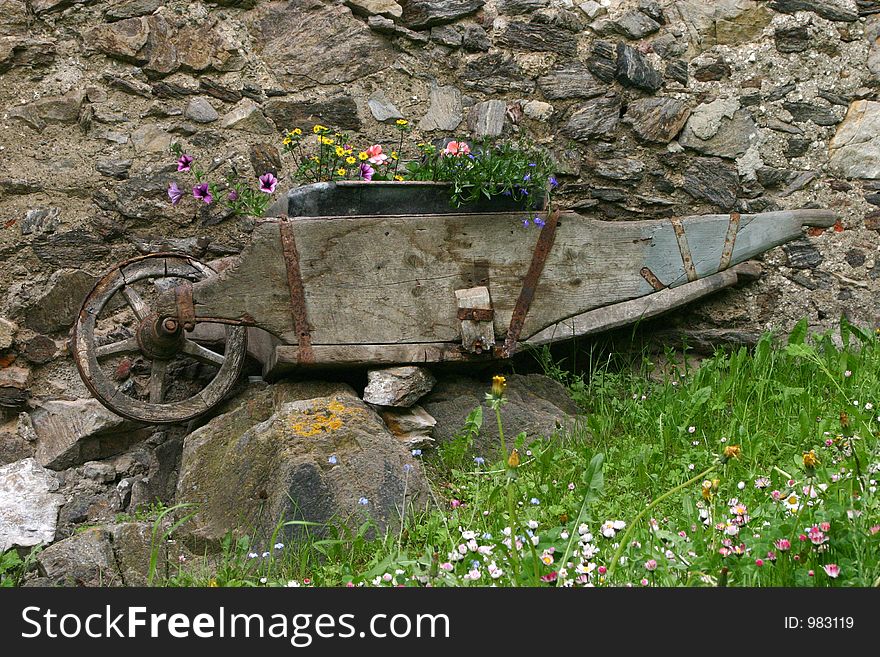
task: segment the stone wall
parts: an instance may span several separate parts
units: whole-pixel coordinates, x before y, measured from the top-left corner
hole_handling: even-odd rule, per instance
[[[118,261],[153,249],[183,249],[206,259],[237,252],[250,225],[206,207],[185,211],[172,209],[164,192],[172,171],[166,148],[175,140],[222,168],[233,160],[241,171],[261,173],[268,168],[289,172],[277,153],[281,130],[319,120],[376,139],[390,139],[394,119],[403,115],[416,126],[416,138],[527,133],[555,153],[566,206],[600,218],[622,220],[736,210],[746,212],[817,205],[840,211],[841,223],[767,254],[763,280],[716,297],[668,319],[689,329],[786,329],[804,315],[816,326],[831,326],[842,313],[861,324],[877,324],[880,181],[880,3],[873,0],[587,0],[400,0],[187,1],[0,0],[0,290],[0,386],[4,408],[15,409],[29,391],[38,398],[87,396],[66,354],[65,337],[81,299],[102,270]]]

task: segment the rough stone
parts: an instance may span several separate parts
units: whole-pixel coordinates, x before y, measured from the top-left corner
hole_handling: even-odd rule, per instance
[[[152,13],[157,9],[165,4],[163,0],[132,0],[117,4],[111,7],[105,12],[104,17],[107,22],[112,22],[141,16]]]
[[[273,144],[259,143],[254,143],[249,148],[249,159],[254,175],[258,177],[270,172],[277,177],[282,165],[281,157],[277,148]]]
[[[550,0],[501,0],[497,4],[499,12],[508,15],[517,15],[530,14],[536,11],[544,8],[548,6]]]
[[[58,345],[49,336],[37,335],[27,341],[22,352],[26,360],[32,364],[41,365],[46,363],[54,359],[58,353]]]
[[[379,34],[394,38],[397,37],[405,39],[413,43],[424,45],[429,43],[430,39],[429,34],[408,29],[399,25],[392,20],[378,15],[374,15],[369,17],[367,21],[369,28]]]
[[[37,130],[41,130],[50,124],[74,124],[78,122],[81,108],[85,99],[85,92],[77,90],[64,95],[45,98],[10,109],[8,113],[10,118],[18,119]]]
[[[526,77],[522,69],[512,56],[499,52],[485,55],[475,58],[467,63],[461,75],[463,83],[468,88],[485,94],[508,93],[521,93],[530,94],[534,89],[535,85],[534,81]]]
[[[533,100],[523,103],[523,109],[524,115],[528,118],[539,121],[547,121],[552,117],[554,110],[553,105],[540,101]]]
[[[831,126],[840,123],[841,119],[833,109],[806,102],[783,102],[784,109],[790,113],[796,122],[802,122],[811,121],[816,124],[822,126]]]
[[[368,382],[364,392],[363,398],[365,402],[380,406],[403,407],[410,407],[431,390],[436,380],[429,370],[415,366],[398,367],[368,370]]]
[[[689,71],[688,62],[681,60],[674,60],[669,62],[666,66],[665,72],[666,76],[686,86],[688,83]]]
[[[124,584],[117,568],[111,542],[112,534],[104,528],[91,528],[50,546],[38,554],[37,561],[40,572],[55,586],[78,586],[97,587],[118,586]]]
[[[491,46],[491,42],[485,29],[475,24],[468,24],[463,26],[462,37],[461,44],[465,51],[470,52],[485,52],[489,50]]]
[[[511,22],[498,37],[498,43],[516,49],[534,52],[551,52],[566,56],[574,56],[577,52],[577,42],[573,34],[565,30],[555,30],[546,25],[530,23]]]
[[[491,100],[478,103],[471,108],[468,115],[468,128],[475,138],[496,137],[501,135],[504,127],[506,116],[506,102],[497,100]]]
[[[616,31],[630,39],[640,39],[656,32],[660,29],[660,24],[651,17],[640,11],[633,11],[625,14],[612,22]]]
[[[812,12],[827,20],[841,22],[855,22],[858,18],[858,12],[851,9],[847,4],[846,0],[770,0],[769,7],[779,12],[791,14],[801,11]]]
[[[628,158],[614,158],[610,159],[604,159],[597,162],[594,168],[595,174],[603,178],[615,180],[626,183],[635,183],[641,180],[644,174],[644,164],[639,160]]]
[[[612,43],[604,41],[597,41],[592,44],[591,53],[587,60],[587,67],[596,77],[604,82],[610,83],[614,81],[617,70],[616,57],[616,47]]]
[[[345,4],[351,9],[354,14],[367,17],[374,15],[380,15],[390,19],[402,17],[403,8],[393,0],[345,0]]]
[[[34,454],[34,449],[32,443],[25,438],[19,430],[19,424],[17,420],[11,420],[0,426],[0,466],[3,466],[27,459],[32,459]],[[0,534],[3,534],[4,530],[0,529]],[[0,520],[0,526],[4,522]],[[0,544],[4,540],[0,539]]]
[[[682,16],[688,29],[699,36],[696,46],[699,50],[704,50],[716,45],[738,45],[757,38],[773,18],[773,12],[768,10],[762,3],[757,3],[750,0],[718,0],[708,3],[701,0],[677,0],[673,3],[678,13]]]
[[[272,3],[261,3],[250,25],[250,31],[258,53],[267,61],[276,62],[275,77],[283,82],[287,89],[298,90],[321,85],[336,86],[355,81],[390,67],[394,58],[394,52],[390,43],[376,34],[362,21],[353,16],[348,8],[341,6],[324,7],[315,3],[306,11],[296,4]]]
[[[199,504],[197,516],[180,530],[189,536],[189,542],[215,547],[228,531],[244,533],[266,540],[280,521],[302,520],[322,524],[341,523],[356,528],[370,517],[382,532],[399,522],[401,508],[418,508],[426,502],[428,486],[418,460],[389,432],[379,416],[343,384],[285,383],[265,389],[186,437],[177,492],[178,501]],[[303,531],[291,524],[283,528],[279,540],[289,545]],[[311,536],[324,534],[321,526],[309,528]]]
[[[724,115],[718,124],[718,130],[708,139],[702,138],[697,134],[702,123],[696,122],[695,127],[691,125],[692,117],[686,124],[678,141],[683,146],[707,155],[711,155],[733,159],[743,155],[758,137],[758,129],[748,110],[741,109],[736,111],[729,117]],[[697,108],[692,116],[697,116],[701,108],[708,107],[704,105]]]
[[[663,79],[640,52],[624,43],[618,43],[617,50],[616,79],[621,83],[651,92],[658,90],[663,84]]]
[[[428,105],[428,110],[419,123],[419,129],[425,131],[451,131],[456,129],[463,119],[462,110],[462,94],[457,88],[451,85],[441,86],[432,83],[429,94]]]
[[[802,238],[786,244],[783,248],[787,258],[787,263],[789,267],[796,269],[814,269],[823,262],[823,257],[817,248],[806,238]]]
[[[776,29],[774,33],[774,40],[778,51],[784,53],[791,53],[802,52],[811,47],[812,43],[807,26],[796,26],[794,27]]]
[[[208,78],[203,77],[199,79],[199,90],[213,97],[228,103],[235,103],[242,99],[242,93],[237,90],[231,89]]]
[[[26,215],[21,224],[22,235],[41,234],[54,232],[61,222],[60,217],[61,210],[57,207],[48,207],[29,210]]]
[[[106,243],[97,235],[82,229],[75,229],[70,231],[37,237],[32,244],[33,251],[41,261],[56,267],[80,267],[91,266],[96,261],[108,255],[110,250]]]
[[[291,100],[280,98],[273,98],[266,102],[264,106],[265,113],[275,124],[289,130],[298,127],[309,131],[314,123],[319,123],[341,129],[357,130],[361,129],[361,121],[356,103],[350,94],[338,94],[329,97],[310,100]]]
[[[525,432],[529,439],[552,436],[558,429],[571,423],[578,410],[562,385],[544,376],[535,374],[525,375],[514,374],[507,376],[506,403],[501,411],[505,435],[511,440],[521,432]],[[489,383],[485,380],[465,378],[460,376],[441,377],[432,392],[422,400],[421,405],[437,422],[434,431],[434,438],[439,443],[450,441],[460,432],[468,415],[478,406],[483,404]],[[484,422],[474,444],[474,453],[488,458],[497,453],[499,446],[498,430],[490,409],[484,405]]]
[[[109,177],[122,180],[127,178],[132,165],[132,160],[108,160],[104,161],[100,161],[96,163],[96,170],[103,175]]]
[[[196,97],[191,99],[184,113],[185,117],[198,123],[211,123],[218,120],[219,115],[212,105],[204,97]]]
[[[857,268],[865,265],[867,258],[863,250],[856,249],[850,249],[845,255],[846,262],[853,268]]]
[[[624,118],[624,122],[629,123],[638,136],[647,141],[663,143],[668,143],[681,131],[690,115],[691,110],[685,102],[671,97],[656,97],[635,100],[628,105]]]
[[[374,119],[380,122],[393,121],[399,119],[404,119],[403,115],[393,102],[380,90],[373,93],[368,100],[368,106]]]
[[[694,158],[684,172],[682,190],[697,200],[705,201],[725,211],[729,211],[734,208],[740,188],[738,172],[735,166],[716,158]]]
[[[730,67],[723,58],[719,58],[711,62],[701,65],[695,66],[693,73],[694,79],[701,82],[716,81],[720,81],[725,78],[730,77],[732,71]]]
[[[401,18],[402,24],[412,29],[423,29],[438,25],[452,22],[458,19],[475,13],[485,5],[484,0],[401,0],[403,11]]]
[[[144,431],[135,430],[134,425],[108,410],[95,399],[79,399],[74,401],[58,400],[43,401],[39,408],[30,413],[31,424],[36,435],[36,450],[35,457],[40,464],[51,469],[60,470],[92,460],[97,460],[122,452],[130,446],[146,437]]]
[[[244,98],[223,117],[220,123],[220,128],[236,130],[256,134],[272,134],[274,131],[273,127],[266,118],[258,105],[252,99]],[[281,111],[281,116],[285,113]]]
[[[556,67],[545,75],[538,78],[537,83],[543,95],[549,100],[553,100],[573,98],[590,98],[602,95],[608,90],[607,86],[601,83],[593,76],[585,65],[577,62],[573,62]]]
[[[18,325],[14,322],[0,316],[0,351],[8,349],[13,345],[16,334],[18,330]]]
[[[610,94],[605,96],[589,100],[577,106],[562,129],[563,134],[576,140],[585,141],[595,136],[612,137],[620,120],[621,98],[616,94]]]
[[[857,100],[851,104],[844,120],[829,144],[829,168],[838,175],[848,178],[880,179],[880,102],[863,100]]]
[[[64,497],[56,493],[59,487],[59,482],[56,475],[42,467],[31,457],[6,465],[0,466],[0,555],[13,547],[27,548],[54,541],[59,508],[64,504]]]
[[[393,435],[409,449],[424,449],[433,446],[434,442],[432,435],[437,421],[420,406],[415,405],[408,408],[383,408],[378,411],[383,421]]]
[[[131,141],[137,154],[162,153],[167,152],[170,146],[172,138],[170,134],[156,125],[144,125],[134,130],[131,134]]]
[[[97,277],[82,270],[63,269],[53,273],[50,277],[44,291],[26,302],[20,310],[20,314],[26,327],[42,333],[51,333],[61,330],[67,331],[72,326],[82,301],[97,281]]]
[[[156,560],[154,577],[160,581],[176,573],[182,555],[188,568],[193,568],[193,557],[187,549],[177,541],[163,541],[159,546],[154,546],[153,531],[153,522],[128,522],[113,525],[108,528],[112,535],[112,547],[116,563],[123,583],[126,587],[147,586],[149,581],[151,557],[156,547]]]

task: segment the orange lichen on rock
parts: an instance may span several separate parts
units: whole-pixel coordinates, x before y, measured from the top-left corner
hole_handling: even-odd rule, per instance
[[[363,413],[363,409],[352,407],[347,407],[336,398],[326,404],[319,404],[312,408],[300,412],[293,418],[292,429],[295,435],[309,437],[337,430],[343,426],[345,417]]]

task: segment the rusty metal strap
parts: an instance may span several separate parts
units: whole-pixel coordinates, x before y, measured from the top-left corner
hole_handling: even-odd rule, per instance
[[[538,238],[529,269],[523,281],[521,292],[516,302],[511,320],[504,343],[500,350],[500,355],[505,358],[509,358],[515,349],[536,291],[536,287],[554,242],[558,223],[559,211],[555,209],[549,216]]]
[[[691,283],[697,279],[697,275],[691,251],[690,250],[684,227],[680,219],[674,217],[671,221],[678,244],[684,269],[688,279]]]
[[[494,310],[490,308],[489,309],[479,308],[459,308],[457,312],[457,316],[459,320],[484,321],[492,321],[494,318]]]
[[[179,285],[175,287],[176,306],[178,319],[183,327],[187,331],[192,331],[195,326],[195,315],[192,284],[188,281],[184,281]]]
[[[728,268],[730,265],[740,224],[741,216],[738,212],[731,212],[728,228],[723,247],[718,270],[722,271]]]
[[[302,280],[298,253],[292,225],[289,221],[281,220],[279,222],[283,255],[285,261],[294,327],[298,337],[298,360],[302,363],[314,363],[314,353],[312,349],[305,297],[305,292]]]

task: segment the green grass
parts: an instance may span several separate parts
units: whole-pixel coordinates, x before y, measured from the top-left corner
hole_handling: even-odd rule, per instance
[[[645,356],[638,368],[609,359],[586,377],[569,373],[545,357],[546,372],[566,384],[585,415],[575,429],[528,444],[517,437],[520,465],[511,468],[501,450],[475,461],[471,446],[483,423],[497,421],[489,403],[473,414],[457,439],[423,458],[435,492],[431,511],[412,514],[402,529],[376,537],[368,524],[354,530],[331,528],[323,538],[309,537],[292,546],[259,545],[246,538],[226,540],[222,557],[198,570],[185,563],[165,585],[293,585],[574,586],[874,586],[880,584],[880,505],[875,481],[880,463],[880,344],[876,336],[844,323],[839,333],[807,337],[806,323],[800,323],[787,343],[779,344],[768,334],[753,349],[717,353],[695,369],[649,378],[653,363]],[[814,450],[820,462],[813,468],[805,467],[804,454]],[[510,550],[509,526],[521,540],[520,550]],[[798,496],[797,511],[785,506],[792,492]],[[725,459],[724,448],[739,446],[739,455]],[[737,510],[746,523],[736,525]]]

